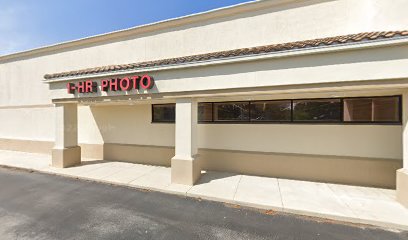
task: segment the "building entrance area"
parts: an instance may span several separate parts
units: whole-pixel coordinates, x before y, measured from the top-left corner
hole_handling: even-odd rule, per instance
[[[289,99],[274,99],[273,95],[260,97],[249,101],[242,97],[222,98],[229,101],[203,101],[199,98],[181,98],[167,103],[150,101],[114,101],[107,103],[72,103],[55,105],[65,117],[56,118],[61,121],[61,144],[67,144],[60,150],[57,143],[54,150],[53,166],[66,167],[80,164],[80,145],[78,141],[78,128],[86,130],[86,126],[94,122],[94,136],[85,136],[91,139],[99,139],[100,144],[91,145],[83,144],[82,153],[89,157],[96,151],[101,159],[159,166],[172,167],[173,181],[177,183],[192,185],[200,178],[200,170],[217,171],[260,176],[385,188],[396,188],[396,171],[402,167],[402,163],[395,151],[400,145],[402,117],[402,95],[394,94],[370,95],[362,96],[352,92],[349,97],[335,98],[322,97],[310,98],[301,98],[296,95]],[[395,143],[384,146],[385,142]],[[74,115],[81,113],[79,118]]]

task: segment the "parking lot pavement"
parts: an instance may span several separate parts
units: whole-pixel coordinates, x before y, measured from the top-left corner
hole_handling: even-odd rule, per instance
[[[342,223],[273,212],[266,212],[250,209],[244,209],[232,205],[228,206],[219,203],[149,191],[140,191],[135,189],[79,180],[32,172],[0,168],[0,239],[161,239],[303,239],[360,239],[382,239],[408,239],[408,232],[399,232],[359,225],[348,225]]]

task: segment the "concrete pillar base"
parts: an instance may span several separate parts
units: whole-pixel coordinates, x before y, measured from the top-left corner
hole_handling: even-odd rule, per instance
[[[74,146],[76,147],[72,147],[61,149],[53,149],[52,152],[52,166],[55,167],[60,168],[64,168],[80,164],[81,162],[81,148],[78,146]]]
[[[197,157],[189,158],[191,159],[181,158],[176,156],[171,159],[171,181],[172,183],[188,185],[193,186],[196,181],[200,178],[201,174],[201,168],[198,160]]]
[[[408,169],[400,169],[398,170],[397,171],[397,181],[396,186],[397,184],[397,192],[396,197],[397,195],[397,201],[401,203],[403,205],[408,208]]]

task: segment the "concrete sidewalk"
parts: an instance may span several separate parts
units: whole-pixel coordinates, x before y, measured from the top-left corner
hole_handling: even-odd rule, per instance
[[[59,169],[48,166],[52,159],[50,155],[0,150],[0,165],[34,170],[42,172],[127,186],[217,201],[270,210],[274,210],[356,223],[370,224],[383,227],[408,230],[408,209],[399,204],[395,199],[395,190],[382,189],[291,180],[243,175],[231,173],[213,172],[205,172],[198,183],[193,187],[175,184],[171,184],[170,179],[171,168],[145,165],[131,163],[84,159],[82,165],[64,169]]]

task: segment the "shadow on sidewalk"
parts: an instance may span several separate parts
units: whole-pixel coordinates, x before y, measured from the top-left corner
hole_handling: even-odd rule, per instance
[[[209,171],[202,171],[200,179],[194,184],[197,185],[198,185],[216,181],[225,180],[232,177],[237,176],[242,174],[234,173],[223,172]]]

